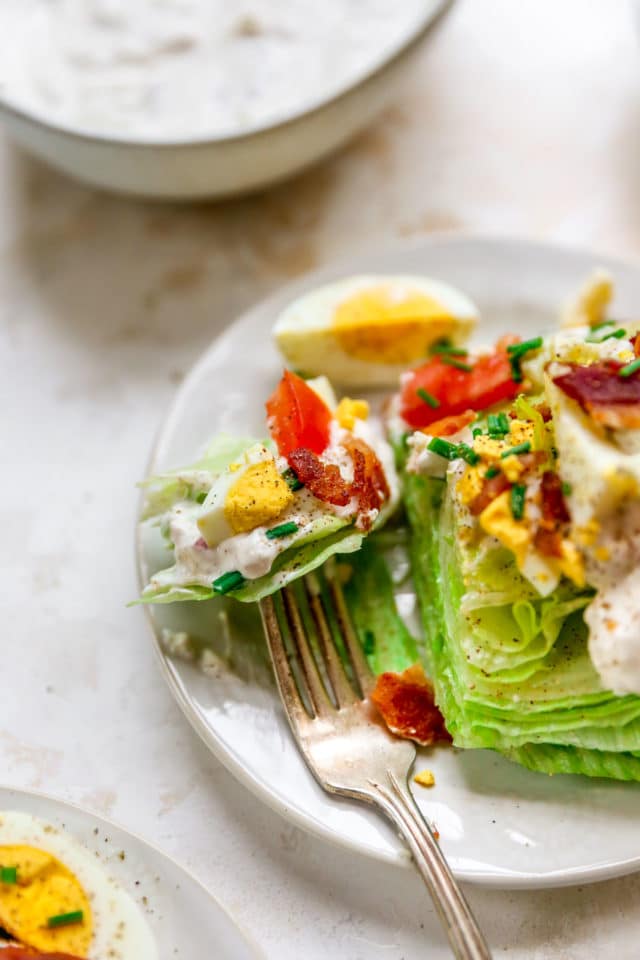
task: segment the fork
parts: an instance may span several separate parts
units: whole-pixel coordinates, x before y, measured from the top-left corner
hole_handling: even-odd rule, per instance
[[[458,960],[492,960],[488,946],[431,830],[416,804],[407,781],[416,756],[415,744],[392,735],[380,720],[369,697],[375,683],[349,615],[341,585],[336,578],[327,578],[324,588],[316,574],[309,574],[296,584],[260,601],[262,620],[282,702],[296,742],[312,774],[326,792],[373,805],[391,821],[405,841],[434,902],[454,954]]]

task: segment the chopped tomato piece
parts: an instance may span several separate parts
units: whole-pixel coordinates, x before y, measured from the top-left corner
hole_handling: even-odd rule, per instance
[[[433,687],[419,664],[415,664],[402,673],[383,673],[377,679],[376,685],[370,698],[381,714],[387,726],[391,732],[406,739],[411,739],[424,746],[428,746],[439,740],[450,742],[451,738],[445,727],[444,720],[438,708],[435,704]]]
[[[504,337],[493,353],[469,362],[470,370],[460,369],[458,358],[450,358],[445,355],[438,355],[406,376],[401,393],[401,415],[410,426],[416,429],[424,428],[441,419],[462,414],[469,410],[479,411],[515,397],[522,389],[522,384],[514,381],[512,369],[506,348],[509,343]],[[437,401],[437,406],[424,400],[425,393]]]
[[[329,442],[331,412],[327,405],[303,379],[287,370],[273,393],[266,403],[269,429],[281,455],[286,457],[292,451],[303,446],[315,454],[321,454],[326,448]]]
[[[352,497],[350,484],[342,478],[340,471],[337,465],[322,462],[316,454],[309,449],[301,447],[290,452],[288,461],[300,482],[316,497],[325,502],[340,506],[346,506]]]
[[[476,412],[470,409],[461,414],[444,417],[429,424],[427,432],[432,436],[436,436],[445,437],[454,435],[467,426],[476,418]]]

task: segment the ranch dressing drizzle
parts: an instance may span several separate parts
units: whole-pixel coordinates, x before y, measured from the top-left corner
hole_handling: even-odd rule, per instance
[[[291,115],[339,91],[398,47],[420,20],[425,0],[402,0],[401,5],[377,0],[229,0],[2,0],[0,7],[0,97],[41,117],[88,132],[144,139],[183,139],[236,133]]]

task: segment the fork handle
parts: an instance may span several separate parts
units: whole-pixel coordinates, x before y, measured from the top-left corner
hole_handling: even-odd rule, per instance
[[[375,784],[379,805],[399,831],[409,847],[416,865],[428,889],[446,932],[456,960],[491,960],[490,951],[470,908],[448,865],[430,828],[418,807],[406,782],[401,782],[389,771],[389,785]]]

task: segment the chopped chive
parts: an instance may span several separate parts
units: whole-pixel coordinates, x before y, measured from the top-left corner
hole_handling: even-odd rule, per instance
[[[292,521],[290,522],[285,522],[266,531],[266,537],[269,539],[276,539],[287,536],[294,533],[299,529],[297,523]]]
[[[425,389],[423,388],[418,388],[416,392],[419,398],[423,400],[427,405],[434,409],[438,408],[440,405],[440,401],[434,396]]]
[[[513,517],[517,520],[521,520],[524,515],[526,488],[523,484],[516,484],[511,488],[510,504]]]
[[[12,885],[17,883],[17,867],[6,867],[4,866],[0,868],[0,882],[4,884],[10,884]]]
[[[507,352],[512,356],[522,357],[527,353],[541,348],[543,344],[543,339],[541,335],[537,337],[518,343],[507,346]]]
[[[561,486],[562,493],[565,497],[571,495],[572,491],[572,485],[567,482],[563,482]]]
[[[456,347],[447,340],[437,341],[430,349],[431,354],[458,356],[466,356],[468,352],[465,348]]]
[[[212,582],[212,587],[215,593],[223,595],[241,587],[245,583],[245,579],[239,571],[230,571],[223,574]]]
[[[624,378],[630,377],[632,375],[640,369],[640,357],[620,368],[618,372],[618,375]]]
[[[83,910],[76,911],[50,916],[47,920],[47,927],[51,928],[55,928],[74,924],[82,922],[84,918],[84,914]]]
[[[616,321],[609,319],[597,323],[589,326],[593,332],[601,329],[607,326],[614,326]]]
[[[495,465],[491,465],[487,470],[485,474],[485,479],[491,479],[496,476],[500,473],[500,468]]]
[[[365,630],[362,644],[363,650],[366,656],[370,656],[374,653],[376,644],[375,641],[375,635],[373,631],[369,629]]]
[[[516,383],[521,383],[523,380],[523,375],[520,362],[521,360],[520,356],[516,355],[510,357],[509,360],[511,371],[512,380]]]
[[[585,342],[592,343],[602,343],[611,338],[621,339],[627,336],[626,330],[619,328],[600,337],[596,337],[592,335],[588,335],[585,339]]]
[[[483,435],[483,430],[480,428],[475,428],[472,430],[472,434],[474,438],[478,437]]]
[[[204,503],[206,499],[207,495],[205,492],[201,492],[196,495],[196,501],[200,504]]]
[[[441,355],[441,361],[445,364],[465,372],[472,372],[473,367],[469,364],[456,359],[455,357],[448,353]]]
[[[489,435],[494,438],[505,435],[510,429],[509,421],[504,412],[499,413],[501,414],[489,414],[487,421]]]
[[[476,465],[480,459],[479,455],[466,443],[460,443],[457,448],[458,456],[460,457],[472,466]]]
[[[531,444],[528,440],[524,442],[519,444],[502,452],[500,455],[501,459],[504,459],[512,455],[516,455],[523,454],[530,452],[531,448]]]
[[[287,484],[292,492],[295,492],[303,487],[304,485],[299,479],[292,468],[289,468],[281,475]]]
[[[433,437],[428,444],[427,449],[446,459],[451,460],[455,459],[458,455],[458,449],[457,445],[450,442],[439,437]]]

